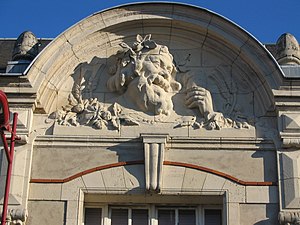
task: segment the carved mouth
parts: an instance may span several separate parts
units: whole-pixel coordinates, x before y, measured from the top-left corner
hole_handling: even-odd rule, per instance
[[[151,83],[162,88],[163,89],[167,92],[171,91],[170,90],[170,85],[168,81],[169,80],[166,80],[163,76],[159,75],[155,75],[153,77],[152,76],[153,80],[151,79],[152,81]]]

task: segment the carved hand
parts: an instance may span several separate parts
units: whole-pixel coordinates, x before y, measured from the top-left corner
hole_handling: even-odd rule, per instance
[[[210,92],[204,88],[198,86],[194,86],[186,90],[187,95],[186,96],[186,104],[188,108],[198,108],[200,112],[201,115],[206,119],[208,119],[209,114],[214,113],[212,99]]]

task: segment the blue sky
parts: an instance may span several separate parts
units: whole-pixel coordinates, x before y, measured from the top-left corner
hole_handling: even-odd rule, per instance
[[[37,37],[48,38],[53,38],[77,22],[95,12],[118,5],[138,1],[125,0],[48,0],[0,0],[0,38],[16,38],[21,33],[26,30],[31,30]],[[300,0],[201,0],[183,0],[181,1],[173,1],[194,5],[208,9],[224,16],[231,20],[245,29],[263,43],[275,43],[281,34],[287,32],[292,33],[300,42]]]

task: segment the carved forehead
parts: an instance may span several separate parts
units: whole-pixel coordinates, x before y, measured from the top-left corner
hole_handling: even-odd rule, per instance
[[[140,54],[140,55],[144,57],[141,58],[151,57],[149,56],[155,56],[159,57],[162,61],[170,60],[173,61],[173,56],[169,51],[167,46],[162,45],[158,45],[155,49],[150,49],[152,50],[146,49],[148,50],[142,50]]]

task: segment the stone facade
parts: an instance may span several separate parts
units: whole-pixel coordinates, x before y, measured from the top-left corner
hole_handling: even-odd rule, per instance
[[[267,46],[273,54],[263,45],[241,28],[222,17],[207,10],[186,5],[167,3],[144,3],[124,6],[96,13],[74,25],[56,38],[37,56],[38,42],[32,33],[28,32],[18,39],[19,48],[15,48],[12,62],[8,63],[9,70],[1,74],[0,87],[8,96],[11,110],[19,113],[18,134],[22,141],[17,142],[9,206],[11,210],[12,223],[73,225],[88,224],[89,209],[96,209],[101,225],[114,224],[114,209],[126,209],[131,222],[136,208],[147,211],[148,224],[155,225],[160,219],[160,210],[173,210],[178,220],[183,210],[192,210],[197,225],[206,225],[211,211],[221,212],[222,225],[300,224],[299,155],[300,139],[299,44],[291,34],[282,35],[275,46]],[[4,187],[6,165],[5,155],[3,149],[0,156],[0,187]],[[20,64],[20,60],[30,60],[30,65],[24,69]],[[21,215],[14,217],[13,210]],[[0,188],[1,197],[5,188]]]

